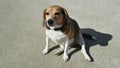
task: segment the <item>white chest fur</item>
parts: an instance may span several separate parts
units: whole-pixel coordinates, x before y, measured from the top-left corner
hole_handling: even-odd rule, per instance
[[[65,34],[60,31],[48,30],[46,30],[46,34],[48,38],[49,38],[53,41],[58,44],[62,44],[62,43],[66,42],[67,38],[68,38]]]

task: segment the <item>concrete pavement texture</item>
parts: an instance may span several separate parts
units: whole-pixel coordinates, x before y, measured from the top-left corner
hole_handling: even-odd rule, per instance
[[[120,0],[0,0],[0,68],[120,68],[120,17]],[[87,62],[84,58],[84,57],[79,48],[76,47],[69,49],[69,54],[70,58],[68,62],[64,62],[62,58],[63,54],[59,56],[54,55],[55,51],[59,50],[58,49],[58,46],[53,46],[55,45],[52,41],[50,44],[50,51],[47,55],[43,55],[42,52],[45,46],[45,35],[44,30],[42,27],[42,14],[43,10],[48,6],[53,5],[55,4],[60,5],[67,9],[69,16],[76,20],[81,28],[83,32],[85,32],[89,33],[93,35],[97,38],[97,41],[93,41],[86,39],[86,47],[87,51],[93,60],[93,62]]]

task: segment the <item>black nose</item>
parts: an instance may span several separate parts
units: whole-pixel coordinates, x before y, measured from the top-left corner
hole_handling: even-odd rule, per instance
[[[48,22],[49,26],[54,26],[54,21],[51,19],[49,19]]]

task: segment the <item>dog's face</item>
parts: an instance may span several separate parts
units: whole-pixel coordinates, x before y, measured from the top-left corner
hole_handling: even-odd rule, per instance
[[[50,28],[52,29],[57,28],[59,28],[64,24],[68,17],[68,15],[67,11],[63,8],[59,6],[53,5],[55,6],[51,6],[44,10],[43,15],[43,19],[45,20],[43,20],[46,25]]]

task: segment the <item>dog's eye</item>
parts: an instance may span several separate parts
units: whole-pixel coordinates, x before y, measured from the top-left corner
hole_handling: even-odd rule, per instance
[[[47,13],[46,11],[45,15],[49,15],[48,11]]]
[[[60,13],[58,12],[56,12],[55,15],[60,15]]]

